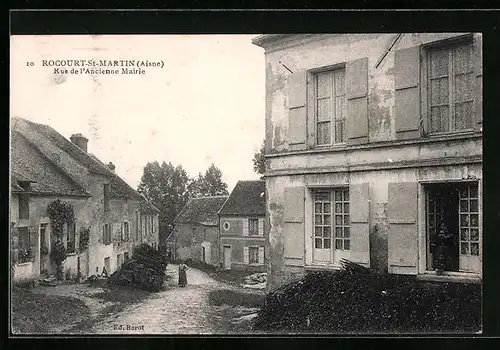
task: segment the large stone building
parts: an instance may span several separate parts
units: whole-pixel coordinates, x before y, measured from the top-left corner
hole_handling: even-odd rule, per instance
[[[174,258],[181,260],[192,260],[206,263],[214,266],[218,266],[219,257],[218,250],[218,239],[219,234],[218,227],[218,218],[217,214],[227,199],[227,196],[211,196],[209,197],[191,198],[186,204],[174,221],[175,226],[172,236],[167,237],[167,244],[173,241],[174,251]],[[171,245],[167,245],[167,248],[171,247]]]
[[[152,233],[151,237],[143,237],[139,224],[142,216],[151,215],[155,218],[152,224],[158,233],[158,210],[117,175],[112,164],[105,165],[94,156],[87,152],[87,139],[80,134],[75,134],[68,140],[49,126],[35,123],[21,118],[11,118],[11,148],[10,157],[11,179],[10,214],[11,230],[11,254],[15,280],[32,279],[46,273],[54,273],[56,267],[49,256],[57,239],[62,241],[67,251],[67,255],[63,268],[65,273],[75,276],[79,269],[82,277],[102,273],[104,267],[111,274],[126,258],[131,256],[134,246],[143,242],[157,246],[158,236]],[[64,224],[62,236],[55,236],[48,208],[57,200],[73,210],[75,215],[75,222]],[[88,231],[88,249],[81,241]],[[147,213],[143,211],[144,206],[148,208]]]
[[[267,217],[270,243],[269,286],[274,288],[313,269],[337,269],[342,258],[391,273],[415,275],[422,278],[480,280],[482,275],[482,34],[419,33],[409,34],[263,35],[253,39],[253,43],[265,49],[266,79],[266,159]]]
[[[257,181],[239,181],[222,207],[219,212],[220,232],[220,261],[222,268],[227,269],[258,271],[265,271],[267,259],[266,254],[266,242],[267,236],[264,229],[265,210],[266,206],[265,185],[264,181],[259,180]]]

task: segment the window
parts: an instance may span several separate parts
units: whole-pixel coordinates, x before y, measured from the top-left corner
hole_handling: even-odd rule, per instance
[[[19,198],[19,219],[29,219],[29,197],[24,195],[21,195]]]
[[[20,263],[24,263],[32,260],[32,256],[30,236],[28,227],[19,227],[18,230],[18,262]]]
[[[76,223],[68,223],[66,227],[66,247],[67,253],[75,253],[76,249],[76,243],[75,245],[76,239]]]
[[[109,211],[110,207],[110,185],[108,184],[104,184],[103,187],[103,197],[104,209],[105,211]]]
[[[428,128],[430,133],[451,132],[472,129],[474,117],[474,81],[475,79],[473,57],[473,46],[471,42],[463,43],[451,46],[430,48],[427,53],[427,78]]]
[[[42,247],[47,245],[46,238],[46,229],[48,224],[44,223],[43,223],[41,224],[40,225],[40,243]]]
[[[129,260],[129,254],[130,253],[126,252],[124,254],[124,260],[127,261]]]
[[[103,244],[107,245],[111,244],[111,233],[110,224],[104,224],[103,227]]]
[[[140,232],[140,220],[139,211],[136,210],[135,213],[136,231],[136,240],[139,240]]]
[[[223,227],[224,230],[227,231],[229,230],[230,226],[229,222],[225,221],[227,222],[224,222]]]
[[[257,247],[249,247],[249,263],[252,264],[258,264],[259,262],[259,248]]]
[[[316,119],[316,133],[317,137],[316,141],[317,145],[324,145],[344,143],[346,140],[346,104],[345,81],[345,68],[317,73],[314,77],[314,91],[315,103],[314,108]]]
[[[339,250],[350,250],[350,229],[349,206],[349,193],[348,189],[336,189],[329,191],[319,191],[314,194],[314,228],[315,232],[314,241],[314,245],[316,249],[332,249],[332,233],[334,236],[334,249]]]
[[[129,224],[129,222],[123,222],[122,229],[122,240],[124,241],[128,241],[130,237]]]
[[[460,189],[460,204],[459,208],[460,220],[460,255],[473,255],[477,256],[480,255],[479,250],[479,218],[478,195],[478,189],[477,184],[472,184],[474,185],[465,186]]]
[[[249,234],[252,235],[258,235],[259,233],[259,223],[258,219],[249,219],[248,222],[249,230]]]

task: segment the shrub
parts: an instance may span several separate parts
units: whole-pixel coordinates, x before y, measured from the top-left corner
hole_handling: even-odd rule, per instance
[[[163,289],[166,276],[165,272],[167,265],[167,260],[165,254],[153,248],[146,244],[141,244],[135,248],[131,259],[123,263],[122,267],[110,276],[109,281],[110,283],[119,285],[136,287],[150,291],[159,291]]]
[[[56,265],[56,277],[59,281],[63,279],[63,266],[62,264],[66,258],[66,249],[63,243],[59,240],[54,244],[54,247],[51,252],[51,257],[54,262]]]

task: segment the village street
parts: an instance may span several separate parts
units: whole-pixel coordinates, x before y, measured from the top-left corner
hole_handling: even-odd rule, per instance
[[[189,269],[187,273],[188,285],[184,288],[177,287],[177,265],[169,265],[166,272],[171,276],[167,290],[153,294],[142,302],[129,307],[120,312],[102,320],[95,324],[90,333],[103,334],[202,334],[227,333],[227,324],[246,322],[246,315],[255,313],[258,309],[252,308],[224,305],[210,305],[209,300],[209,292],[224,289],[235,289],[235,287],[216,281],[205,273],[196,269]]]

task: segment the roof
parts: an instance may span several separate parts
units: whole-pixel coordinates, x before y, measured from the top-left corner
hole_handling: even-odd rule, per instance
[[[140,203],[140,209],[141,213],[145,213],[145,214],[149,213],[153,213],[155,214],[160,213],[160,211],[154,204],[150,202],[144,197],[143,198]]]
[[[18,184],[21,182],[30,182],[32,183],[28,192],[38,194],[72,196],[82,196],[89,197],[90,195],[74,178],[59,167],[51,160],[44,155],[42,151],[19,132],[15,130],[11,136],[11,151],[10,155],[11,175],[11,189],[15,192],[26,192],[26,190]]]
[[[175,220],[175,223],[193,223],[211,226],[218,226],[218,218],[217,214],[228,198],[228,196],[213,196],[207,197],[191,198],[181,211]]]
[[[143,200],[142,196],[95,156],[84,151],[56,131],[51,127],[47,125],[32,122],[22,118],[12,118],[11,123],[12,133],[20,135],[23,137],[46,158],[50,161],[53,167],[57,168],[74,182],[78,185],[78,181],[72,177],[72,175],[66,172],[59,166],[48,158],[40,149],[37,145],[44,142],[48,139],[60,149],[81,164],[87,168],[89,172],[109,177],[110,179],[110,197],[115,199],[118,198],[129,198],[137,200]],[[18,158],[23,158],[24,154],[18,154]],[[12,148],[15,148],[13,144]]]
[[[266,211],[265,180],[256,180],[254,181],[239,181],[231,193],[228,199],[219,212],[220,215],[265,215]]]

